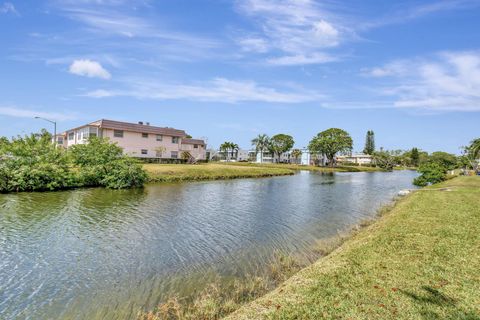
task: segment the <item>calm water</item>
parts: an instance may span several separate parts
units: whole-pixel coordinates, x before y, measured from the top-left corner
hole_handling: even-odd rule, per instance
[[[302,172],[294,176],[259,179],[252,179],[148,186],[141,190],[116,191],[100,189],[87,189],[62,192],[0,195],[0,319],[99,319],[134,318],[139,309],[152,307],[172,292],[182,293],[211,280],[215,273],[237,276],[260,269],[267,264],[274,250],[287,253],[307,251],[317,239],[332,236],[361,220],[372,216],[377,208],[386,203],[401,189],[410,188],[415,172],[401,171],[390,173],[347,173],[325,174]]]

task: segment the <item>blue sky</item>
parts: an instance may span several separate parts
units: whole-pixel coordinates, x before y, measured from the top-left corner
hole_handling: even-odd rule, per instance
[[[50,125],[32,118],[37,115],[58,120],[59,131],[102,118],[129,121],[148,121],[155,125],[184,129],[195,137],[206,137],[211,146],[216,147],[225,140],[234,141],[244,148],[250,148],[250,140],[258,134],[288,133],[295,137],[296,147],[304,147],[315,134],[330,127],[340,127],[351,133],[357,151],[362,151],[366,130],[375,130],[377,147],[389,149],[408,149],[415,146],[428,151],[442,150],[459,153],[461,147],[480,134],[480,1],[462,0],[440,1],[366,1],[262,0],[178,0],[174,1],[80,0],[16,1],[0,2],[0,135],[9,136],[37,131]]]

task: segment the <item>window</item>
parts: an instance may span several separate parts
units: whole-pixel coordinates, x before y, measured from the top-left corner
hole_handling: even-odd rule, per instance
[[[172,137],[172,143],[174,144],[178,144],[179,142],[179,138],[177,137]]]
[[[63,137],[57,137],[57,144],[63,145],[64,142]]]
[[[75,134],[74,132],[69,132],[68,135],[68,140],[74,140]]]
[[[198,145],[196,144],[194,144],[194,148],[197,149],[198,149]]]
[[[148,150],[146,149],[141,149],[141,154],[143,155],[147,155],[148,154]]]
[[[148,138],[148,133],[142,133],[142,138]]]
[[[157,134],[156,137],[156,141],[162,141],[163,140],[163,136],[159,134]]]
[[[178,151],[171,151],[171,158],[173,159],[177,159],[178,157]]]
[[[89,130],[89,137],[96,137],[98,134],[98,128],[96,127],[90,127]]]
[[[114,137],[123,138],[124,134],[123,130],[114,130]]]
[[[156,157],[158,158],[162,158],[162,151],[156,151]]]

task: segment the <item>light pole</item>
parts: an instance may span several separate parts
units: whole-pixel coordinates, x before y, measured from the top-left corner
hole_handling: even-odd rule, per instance
[[[55,121],[44,118],[37,116],[35,116],[35,119],[39,119],[52,123],[54,126],[54,136],[53,138],[55,146],[57,144],[56,137],[56,123]]]

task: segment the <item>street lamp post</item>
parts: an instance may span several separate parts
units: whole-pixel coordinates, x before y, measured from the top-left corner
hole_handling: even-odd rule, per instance
[[[53,138],[55,146],[57,144],[56,137],[56,123],[55,121],[44,118],[37,116],[35,116],[35,119],[39,119],[52,123],[54,126],[54,138]]]

